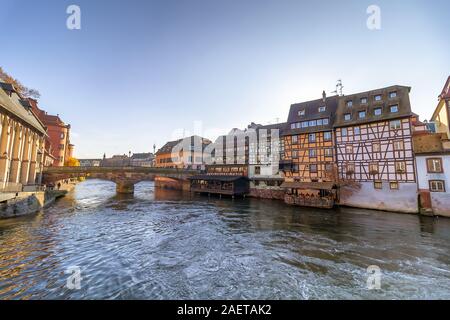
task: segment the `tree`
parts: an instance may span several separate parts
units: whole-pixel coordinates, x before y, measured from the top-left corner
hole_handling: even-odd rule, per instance
[[[329,169],[325,171],[326,178],[335,183],[337,187],[341,189],[341,195],[344,194],[351,194],[355,191],[360,189],[361,188],[361,184],[353,179],[352,180],[351,175],[345,178],[341,177],[339,173],[338,167],[336,164],[332,164],[330,168]]]
[[[21,82],[10,75],[0,67],[0,80],[13,85],[19,94],[25,98],[31,98],[38,99],[40,98],[40,94],[38,90],[26,87]]]
[[[66,160],[64,165],[66,166],[75,167],[80,166],[80,164],[79,160],[73,157],[71,157]]]

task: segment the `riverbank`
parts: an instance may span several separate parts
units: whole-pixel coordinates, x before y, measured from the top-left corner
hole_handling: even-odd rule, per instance
[[[2,194],[0,198],[0,219],[19,217],[35,213],[52,204],[59,198],[63,197],[75,187],[76,183],[65,183],[67,184],[62,184],[59,190],[31,191],[26,192],[8,193]]]

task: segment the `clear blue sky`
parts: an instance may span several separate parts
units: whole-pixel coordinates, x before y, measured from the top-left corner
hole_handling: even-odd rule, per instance
[[[195,121],[202,121],[207,137],[215,138],[212,130],[227,131],[234,127],[243,127],[252,121],[264,123],[286,120],[290,104],[320,97],[322,90],[333,91],[337,79],[343,79],[345,94],[396,84],[412,86],[411,96],[413,109],[423,118],[429,118],[437,102],[437,96],[450,72],[450,1],[378,0],[331,1],[239,0],[162,0],[158,1],[48,0],[0,0],[0,25],[2,32],[2,44],[0,48],[0,65],[28,86],[41,91],[40,105],[50,113],[58,114],[72,125],[72,140],[76,145],[76,156],[82,158],[120,153],[152,151],[153,142],[159,147],[173,136],[174,130],[182,128],[192,132]],[[71,31],[66,28],[66,7],[74,3],[81,7],[82,29]],[[381,9],[381,30],[371,31],[366,27],[367,7],[376,3]]]

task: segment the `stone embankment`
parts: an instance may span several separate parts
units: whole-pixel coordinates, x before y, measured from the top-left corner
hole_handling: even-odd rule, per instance
[[[0,194],[0,219],[10,218],[23,216],[35,213],[52,204],[59,198],[64,197],[68,192],[74,188],[75,184],[74,183],[62,184],[59,190],[31,191],[27,192],[7,193]]]

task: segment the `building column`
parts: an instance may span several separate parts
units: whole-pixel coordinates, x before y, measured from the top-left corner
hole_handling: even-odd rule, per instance
[[[42,136],[39,140],[39,149],[37,163],[39,167],[38,184],[41,185],[42,183],[42,178],[44,166],[45,152],[45,138],[43,137]]]
[[[36,170],[38,143],[38,136],[34,133],[32,140],[31,158],[29,171],[28,182],[29,185],[34,185],[36,182]]]
[[[20,157],[19,159],[22,139],[22,135],[23,127],[19,124],[17,123],[14,127],[14,141],[12,149],[12,155],[11,168],[9,177],[9,181],[13,183],[18,183],[20,179],[19,175],[20,163]]]
[[[10,130],[9,129],[9,120],[7,116],[3,115],[2,123],[2,127],[0,141],[0,188],[4,188],[6,185],[7,180],[8,162],[8,150]]]
[[[21,172],[20,182],[24,185],[28,184],[29,165],[30,153],[30,149],[31,131],[28,129],[26,129],[24,141],[22,161]]]

